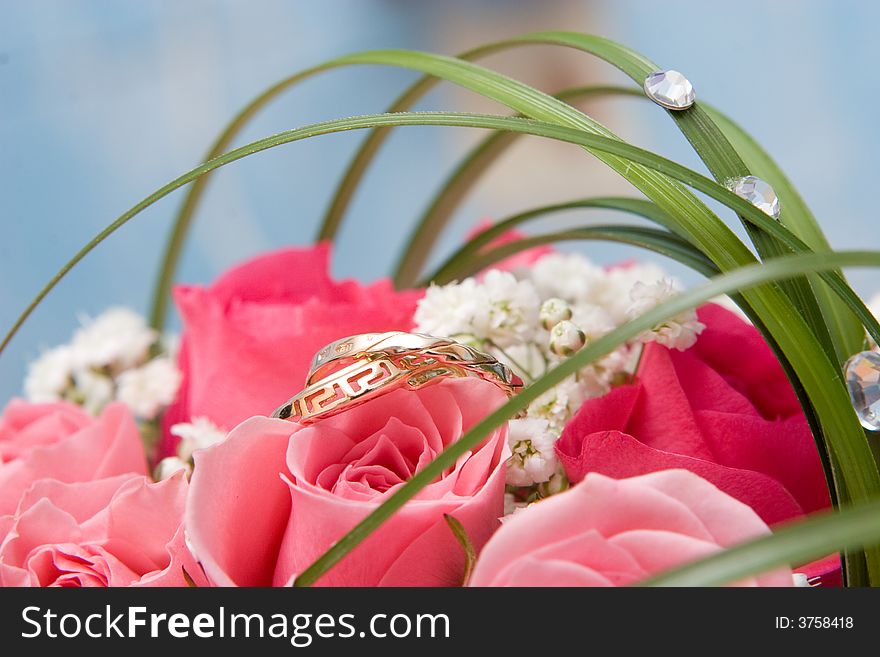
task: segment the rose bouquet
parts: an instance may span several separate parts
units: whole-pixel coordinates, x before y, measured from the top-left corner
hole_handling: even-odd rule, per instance
[[[148,320],[125,308],[110,308],[30,364],[23,398],[9,401],[0,417],[0,584],[11,586],[485,586],[756,585],[880,585],[880,474],[876,458],[880,323],[844,280],[841,267],[880,265],[880,253],[832,251],[802,199],[766,153],[727,116],[697,100],[690,81],[620,45],[587,35],[546,31],[489,44],[454,57],[393,50],[352,54],[293,75],[256,97],[219,136],[203,164],[167,184],[120,216],[68,262],[24,311],[0,344],[1,352],[56,283],[105,238],[153,203],[189,183],[166,250]],[[343,177],[313,247],[284,248],[244,262],[207,285],[172,285],[184,241],[211,171],[262,151],[331,132],[370,130]],[[414,229],[391,279],[368,284],[329,276],[332,245],[352,195],[392,126],[456,126],[490,130],[447,179]],[[436,237],[480,174],[521,134],[567,142],[604,162],[644,196],[576,199],[479,224],[468,240],[431,272],[424,271]],[[425,74],[382,114],[326,121],[232,148],[233,141],[251,117],[283,91],[311,76],[354,64],[396,66]],[[578,87],[550,95],[474,63],[488,54],[535,44],[574,48],[618,67],[635,82],[631,87]],[[708,168],[711,178],[622,141],[576,107],[578,99],[600,93],[643,97],[665,109]],[[600,268],[583,255],[559,251],[554,243],[578,240],[621,242],[682,263],[710,280],[687,291],[649,259]],[[407,111],[438,80],[450,81],[509,107],[514,116]],[[532,234],[519,231],[553,212],[604,209],[643,218],[652,224],[614,223]],[[730,209],[747,228],[751,249],[694,193],[698,191]],[[179,338],[164,329],[172,296],[184,325]]]

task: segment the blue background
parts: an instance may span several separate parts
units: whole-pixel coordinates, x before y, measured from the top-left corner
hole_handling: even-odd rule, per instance
[[[2,0],[0,8],[0,327],[4,332],[30,299],[72,254],[115,217],[156,188],[197,164],[226,121],[260,90],[295,71],[340,54],[361,49],[400,47],[453,53],[485,41],[535,29],[565,29],[599,33],[628,44],[665,66],[686,72],[700,94],[744,125],[777,159],[805,196],[837,248],[879,248],[875,211],[876,129],[879,3],[847,1],[741,0],[732,4],[691,0],[409,2],[386,0],[325,0],[318,2],[188,0],[177,2]],[[215,175],[185,253],[179,280],[207,283],[230,264],[274,246],[309,243],[349,156],[363,135],[342,134],[298,143],[239,162]],[[181,198],[179,193],[155,205],[92,253],[42,304],[0,360],[0,401],[19,392],[26,363],[44,348],[67,340],[82,313],[95,314],[111,304],[124,304],[145,311],[171,218]],[[432,192],[476,134],[440,128],[406,128],[392,137],[354,202],[336,248],[334,274],[368,281],[388,273],[396,250]],[[529,141],[513,149],[462,208],[440,247],[447,250],[482,216],[497,217],[542,203],[598,194],[628,194],[630,188],[572,147]],[[382,110],[414,75],[377,67],[328,73],[284,95],[250,126],[241,142],[323,119]],[[515,55],[497,56],[482,62],[551,91],[576,84],[629,81],[612,69],[580,53],[534,48]],[[697,159],[664,113],[645,103],[616,100],[589,106],[591,113],[630,140],[697,168]],[[497,107],[443,84],[419,108],[498,111]],[[620,248],[596,244],[578,247],[600,263],[638,255]],[[850,275],[857,289],[867,296],[880,289],[872,274],[862,269]],[[671,266],[688,283],[698,279]]]

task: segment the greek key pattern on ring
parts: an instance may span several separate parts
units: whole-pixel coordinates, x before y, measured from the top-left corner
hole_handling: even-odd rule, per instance
[[[492,357],[471,347],[449,341],[416,334],[391,333],[387,334],[366,334],[336,341],[320,351],[315,359],[315,368],[309,374],[305,388],[273,413],[273,417],[306,424],[331,416],[399,387],[415,389],[444,377],[478,377],[491,382],[512,395],[523,383],[505,366]],[[344,353],[350,350],[358,354],[351,357],[330,357],[331,352]],[[382,342],[383,351],[371,351]],[[393,344],[387,344],[390,338],[394,338]]]

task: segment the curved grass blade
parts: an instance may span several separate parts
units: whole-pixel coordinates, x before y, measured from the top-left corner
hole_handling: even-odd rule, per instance
[[[620,197],[598,197],[578,200],[530,209],[498,221],[488,228],[473,237],[450,256],[431,274],[418,284],[423,287],[432,281],[438,283],[447,282],[463,276],[460,272],[466,267],[469,259],[484,251],[491,242],[505,233],[524,223],[552,214],[579,209],[603,209],[623,212],[647,219],[670,230],[675,224],[656,204],[643,199]]]
[[[577,33],[545,32],[525,35],[476,48],[461,55],[466,59],[474,59],[506,49],[522,45],[551,44],[573,47],[597,56],[620,68],[637,82],[656,67],[650,60],[610,40]],[[332,236],[362,174],[384,137],[385,131],[375,130],[368,138],[350,167],[335,197],[321,232],[322,237]],[[159,289],[154,297],[152,316],[157,320],[164,320],[170,283],[192,210],[195,206],[194,202],[186,220],[176,222],[165,261],[161,269]],[[294,76],[276,85],[250,105],[242,114],[243,121],[235,121],[220,140],[226,138],[230,141],[241,125],[269,99],[295,82],[317,72],[351,63],[335,60]],[[437,81],[426,76],[404,93],[394,105],[394,109],[407,108]],[[738,156],[728,148],[716,148],[714,158],[731,172],[738,167]],[[850,336],[860,330],[833,308],[826,311],[833,316],[839,333],[848,327]],[[819,231],[809,212],[799,216],[799,225],[809,221]],[[814,327],[819,335],[823,335],[823,326]],[[836,302],[826,300],[825,305]],[[718,170],[719,177],[725,172]]]
[[[711,276],[719,273],[718,268],[702,253],[685,240],[667,231],[647,227],[620,225],[598,225],[588,227],[576,228],[523,238],[475,255],[469,259],[464,267],[456,271],[456,277],[466,277],[471,276],[510,256],[525,250],[547,244],[565,241],[594,240],[617,242],[644,248],[677,261],[707,276]],[[442,284],[450,280],[438,279],[435,283]]]
[[[171,287],[179,262],[184,244],[197,208],[203,196],[211,173],[207,172],[195,180],[187,192],[173,221],[172,228],[164,250],[152,296],[148,319],[151,327],[161,332],[166,324]],[[245,126],[263,108],[282,93],[294,85],[315,75],[336,68],[330,61],[329,63],[310,68],[288,77],[273,85],[260,94],[239,112],[223,130],[209,149],[204,160],[208,162],[220,156],[230,148],[234,140]]]
[[[457,441],[449,446],[371,513],[300,574],[294,585],[302,587],[313,584],[424,487],[435,480],[460,457],[480,443],[493,430],[522,410],[542,394],[589,364],[654,326],[719,295],[746,290],[767,282],[818,271],[851,266],[880,267],[880,252],[825,252],[785,256],[722,274],[705,284],[682,293],[589,344],[573,356],[542,376],[469,430]],[[845,450],[835,454],[841,462],[860,457]],[[861,502],[872,500],[869,496]]]
[[[649,59],[613,41],[591,35],[569,32],[537,32],[497,42],[463,54],[462,59],[474,59],[506,49],[524,45],[556,45],[575,48],[594,55],[614,65],[640,84],[649,73],[659,68]],[[805,281],[789,281],[786,286],[794,301],[802,310],[827,353],[836,352],[838,361],[856,349],[861,330],[848,311],[818,282],[815,298]],[[749,173],[747,168],[724,134],[698,104],[688,111],[670,113],[690,142],[718,180],[722,181]],[[375,130],[368,138],[340,185],[337,199],[342,195],[348,199],[385,135]],[[801,205],[786,211],[785,217],[797,234],[814,235],[821,232],[811,214]],[[407,102],[414,102],[435,83],[430,78],[423,78],[411,87],[393,106],[395,110],[408,107]],[[746,226],[762,255],[779,255],[786,251],[746,222]],[[335,201],[324,224],[332,223],[334,231],[348,202],[339,203]],[[411,272],[417,265],[401,262],[398,282],[412,281],[418,275]],[[423,248],[409,244],[401,258],[407,258],[406,251],[415,248],[418,254]],[[833,337],[822,317],[827,317],[835,329]],[[811,244],[816,249],[827,247],[824,239]],[[435,231],[426,231],[426,235],[436,235]],[[322,231],[322,238],[332,234]]]
[[[829,250],[830,246],[812,213],[795,187],[766,151],[746,132],[736,123],[711,105],[701,103],[702,108],[715,122],[742,157],[752,172],[772,185],[785,211],[786,222],[792,230],[815,251]],[[864,331],[854,314],[839,301],[825,283],[810,275],[810,280],[827,322],[832,325],[832,335],[836,336],[838,359],[841,363],[853,353],[859,350],[864,339]]]
[[[171,287],[192,221],[210,176],[210,171],[194,183],[186,195],[175,217],[163,255],[152,297],[149,319],[151,327],[161,331],[166,321]],[[285,91],[314,75],[347,65],[332,60],[320,65],[309,68],[283,79],[265,90],[243,108],[223,130],[209,150],[204,161],[210,161],[225,153],[249,121],[267,105]],[[384,139],[387,129],[380,127],[370,133],[346,172],[343,182],[338,188],[322,224],[318,240],[333,239],[342,217],[365,170]],[[398,112],[410,108],[426,90],[439,81],[426,76],[422,81],[428,84],[407,90],[391,107],[387,112]],[[498,47],[494,43],[462,53],[464,59],[477,59],[497,51]]]
[[[680,219],[677,233],[687,237],[713,260],[722,271],[754,261],[754,257],[732,232],[691,193],[668,179],[673,178],[716,199],[765,232],[794,252],[808,250],[805,244],[791,232],[722,185],[682,166],[650,153],[662,166],[650,166],[639,156],[649,153],[621,141],[603,126],[564,102],[510,78],[464,61],[448,57],[415,51],[381,50],[344,56],[335,61],[357,64],[381,64],[416,70],[449,80],[503,104],[529,117],[575,128],[620,143],[621,152],[609,142],[602,149],[586,146],[594,155],[629,181],[672,217]],[[853,309],[869,332],[880,337],[880,325],[837,272],[825,272],[822,276],[828,283]]]
[[[470,150],[442,184],[414,226],[406,243],[401,251],[392,276],[396,288],[400,289],[413,286],[438,236],[450,220],[455,209],[470,191],[482,172],[486,171],[519,137],[518,133],[497,132],[489,135]],[[619,87],[607,86],[590,86],[567,89],[553,96],[558,99],[567,102],[597,96],[630,92]],[[349,190],[348,180],[344,179],[342,187]],[[361,157],[355,157],[360,166],[364,165]]]
[[[376,153],[390,132],[388,128],[379,128],[371,132],[358,150],[338,187],[325,218],[318,239],[332,239],[338,228],[355,190]],[[529,35],[493,42],[459,54],[455,58],[466,61],[476,61],[487,56],[526,45],[554,45],[552,40],[528,39]],[[429,74],[422,77],[411,86],[388,108],[388,112],[405,111],[441,80]],[[648,60],[640,56],[623,51],[618,52],[617,44],[609,41],[606,49],[600,48],[594,53],[610,61],[615,65],[625,67],[623,71],[632,70]]]
[[[526,45],[556,45],[575,48],[594,55],[616,66],[638,83],[658,67],[647,58],[613,41],[596,36],[569,32],[537,32],[493,43],[462,54],[461,59],[472,60],[508,49]],[[740,157],[709,117],[698,107],[689,112],[672,114],[688,138],[719,180],[748,173]],[[368,136],[343,178],[320,233],[321,238],[333,237],[353,192],[375,153],[387,135],[387,130],[375,130]],[[860,334],[860,329],[852,320],[852,314],[847,312],[836,299],[832,299],[820,283],[817,293],[822,314],[827,315],[836,328],[834,346],[838,346],[838,353],[854,350],[857,346],[853,339]],[[821,232],[812,216],[801,203],[801,208],[794,206],[786,212],[786,218],[797,232],[811,236]],[[405,110],[437,82],[426,76],[409,88],[392,106],[392,111]],[[790,290],[800,303],[808,306],[814,330],[822,339],[826,338],[827,326],[818,322],[815,303],[805,288],[794,283]],[[401,263],[403,270],[397,279],[402,282],[414,280],[413,264]],[[822,248],[824,240],[809,243],[815,248]],[[772,253],[778,252],[765,244],[765,252],[769,247]],[[776,177],[772,176],[768,180],[777,181]],[[827,338],[825,348],[830,346]]]
[[[788,242],[793,250],[806,250],[805,245],[750,204],[715,182],[680,165],[615,139],[528,119],[461,113],[425,112],[390,115],[368,115],[324,122],[285,132],[244,145],[195,168],[159,189],[119,217],[91,240],[67,263],[56,273],[17,319],[0,344],[0,354],[40,302],[75,265],[101,242],[136,215],[173,191],[215,169],[252,154],[288,143],[324,134],[387,125],[427,125],[484,128],[510,130],[570,142],[626,160],[629,168],[642,165],[649,171],[659,171],[702,191],[746,216],[756,224],[769,226],[769,230]],[[674,227],[705,251],[716,254],[711,259],[724,271],[722,264],[728,267],[740,242],[723,227],[715,234],[708,227],[677,222]],[[825,272],[826,281],[850,305],[874,337],[880,342],[880,325],[864,304],[841,279]],[[730,238],[719,242],[718,237]],[[754,261],[746,256],[746,262]]]
[[[880,544],[880,499],[834,512],[826,512],[813,515],[807,519],[775,529],[773,534],[727,549],[640,583],[639,586],[716,586],[737,581],[749,576],[765,572],[776,567],[809,562],[837,550],[857,548]]]
[[[859,327],[853,315],[836,299],[830,297],[827,290],[814,293],[807,280],[793,280],[783,284],[793,300],[805,314],[814,332],[830,354],[836,353],[839,364],[857,349],[860,340]],[[701,101],[685,111],[666,110],[716,179],[724,185],[726,181],[752,173],[737,150],[713,119],[713,115],[703,109]],[[646,76],[660,68],[650,60],[621,44],[591,35],[572,32],[549,31],[533,33],[512,39],[527,43],[553,44],[573,48],[595,55],[616,66],[641,86]],[[829,247],[815,219],[804,204],[795,201],[791,207],[784,205],[781,220],[814,250],[827,250]],[[759,253],[765,258],[787,253],[784,246],[775,239],[764,234],[740,216]],[[764,173],[780,173],[767,179],[781,183],[784,179],[780,172],[764,167]],[[832,323],[833,335],[825,321],[826,316]],[[813,287],[822,287],[817,281]]]

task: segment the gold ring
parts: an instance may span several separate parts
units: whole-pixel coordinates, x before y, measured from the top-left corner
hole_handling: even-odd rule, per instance
[[[493,357],[471,347],[448,340],[420,334],[394,332],[386,334],[366,334],[337,340],[318,352],[304,389],[274,411],[273,417],[309,424],[323,418],[332,416],[398,388],[416,389],[446,377],[477,377],[492,383],[511,395],[523,386],[522,381],[505,365]],[[335,351],[338,344],[351,344],[351,348]]]
[[[312,359],[306,383],[308,385],[321,378],[331,371],[339,368],[340,363],[350,363],[366,354],[383,353],[391,354],[411,352],[437,346],[455,344],[452,340],[422,334],[393,331],[382,333],[366,333],[339,339],[330,343],[318,351]]]

